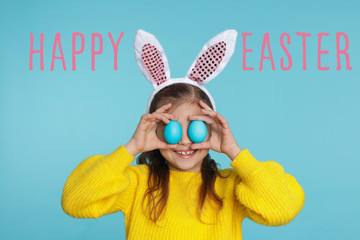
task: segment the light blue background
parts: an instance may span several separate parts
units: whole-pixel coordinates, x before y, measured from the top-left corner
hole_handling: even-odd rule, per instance
[[[260,161],[272,160],[281,164],[285,170],[296,178],[305,191],[306,197],[304,208],[290,224],[279,227],[262,226],[245,218],[243,225],[243,240],[268,239],[276,240],[343,239],[359,239],[360,231],[360,187],[359,174],[360,115],[359,111],[360,97],[359,59],[360,45],[358,1],[116,1],[73,1],[2,1],[0,8],[0,239],[125,239],[124,219],[121,212],[96,219],[74,219],[63,212],[60,202],[65,181],[74,168],[84,159],[94,154],[108,154],[130,139],[146,107],[152,88],[139,70],[134,58],[133,43],[136,30],[140,28],[154,34],[163,46],[169,61],[172,77],[183,77],[201,48],[209,39],[226,29],[235,28],[239,33],[235,53],[224,71],[206,86],[215,99],[218,111],[227,119],[240,147],[247,148]],[[341,57],[342,71],[336,71],[336,31],[348,34],[351,71],[346,70],[345,57]],[[77,71],[71,71],[71,38],[74,31],[85,35],[85,52],[77,57]],[[283,31],[291,35],[290,51],[294,65],[290,71],[280,70],[280,58],[284,57],[287,66],[287,59],[280,46],[280,35]],[[34,47],[39,50],[39,35],[44,32],[44,71],[40,71],[39,54],[34,54],[34,71],[29,70],[30,33],[34,33]],[[63,71],[60,59],[55,61],[55,71],[50,71],[52,47],[56,32],[60,33],[67,70]],[[267,31],[270,35],[270,42],[276,68],[273,72],[269,59],[264,61],[264,70],[259,72],[262,38]],[[91,33],[100,33],[103,37],[103,54],[96,57],[96,71],[91,71]],[[330,53],[322,56],[322,66],[330,66],[330,71],[317,71],[317,35],[321,31],[331,35],[322,39],[322,48]],[[123,30],[124,35],[119,45],[118,72],[113,69],[113,51],[107,33],[111,32],[116,39]],[[242,71],[242,32],[254,33],[247,40],[247,48],[254,50],[247,54],[247,67],[255,67],[254,71]],[[313,35],[307,39],[307,71],[302,71],[302,39],[294,32],[307,32]],[[226,169],[231,162],[225,155],[211,151],[211,155]]]

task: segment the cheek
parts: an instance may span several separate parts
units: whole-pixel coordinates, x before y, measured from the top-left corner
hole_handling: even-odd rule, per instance
[[[164,158],[168,161],[169,158],[170,160],[170,156],[173,154],[175,154],[172,150],[168,150],[160,149],[160,152]]]
[[[204,149],[198,150],[199,152],[198,151],[199,156],[201,159],[201,161],[205,158],[209,151]]]

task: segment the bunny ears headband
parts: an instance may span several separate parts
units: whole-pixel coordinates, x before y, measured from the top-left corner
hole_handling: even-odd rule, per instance
[[[221,32],[206,43],[201,50],[187,72],[184,78],[170,78],[170,71],[168,61],[163,48],[158,41],[155,36],[141,29],[136,32],[134,47],[136,61],[141,71],[147,80],[151,83],[154,88],[148,102],[146,113],[149,113],[151,103],[155,95],[163,88],[172,84],[179,83],[187,83],[198,87],[206,93],[216,111],[214,100],[211,95],[206,89],[204,85],[206,84],[216,77],[225,67],[234,53],[237,35],[237,31],[232,29]]]

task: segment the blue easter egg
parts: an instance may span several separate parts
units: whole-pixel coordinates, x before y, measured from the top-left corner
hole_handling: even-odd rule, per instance
[[[188,129],[188,135],[191,141],[195,143],[199,143],[203,142],[206,138],[207,134],[207,128],[204,122],[203,121],[195,120],[191,122]]]
[[[167,143],[168,142],[170,144],[176,144],[181,140],[182,136],[182,129],[180,123],[177,121],[170,120],[170,123],[165,126],[164,131],[164,137]]]

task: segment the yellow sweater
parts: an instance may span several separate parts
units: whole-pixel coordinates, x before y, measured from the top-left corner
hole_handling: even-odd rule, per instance
[[[142,200],[147,187],[148,169],[146,165],[129,166],[135,159],[122,144],[119,148],[107,155],[97,155],[89,157],[80,163],[69,176],[65,184],[61,201],[63,210],[69,215],[76,218],[95,218],[120,211],[124,212],[125,218],[126,238],[138,240],[169,240],[212,239],[217,240],[242,239],[242,220],[247,217],[260,224],[271,226],[277,226],[284,225],[292,221],[301,210],[304,204],[305,196],[303,189],[292,175],[285,173],[283,167],[275,161],[260,162],[254,158],[247,148],[241,151],[231,164],[232,168],[221,170],[222,175],[231,175],[227,178],[218,178],[215,183],[215,189],[218,195],[223,198],[223,207],[216,219],[216,211],[209,202],[205,202],[201,219],[208,224],[200,223],[196,215],[198,188],[202,182],[201,173],[170,171],[169,186],[169,195],[165,212],[162,218],[155,224],[145,216],[142,210]]]

